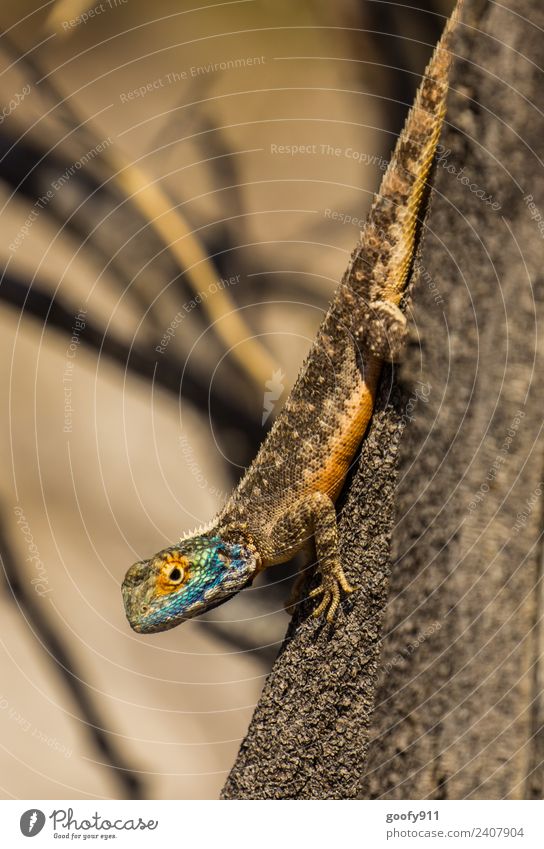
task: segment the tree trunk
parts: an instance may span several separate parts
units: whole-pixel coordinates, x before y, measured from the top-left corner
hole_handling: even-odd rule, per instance
[[[294,618],[223,792],[223,798],[528,798],[542,797],[543,706],[540,655],[542,490],[542,405],[544,370],[537,332],[543,309],[544,196],[539,155],[544,156],[541,48],[544,8],[527,0],[511,0],[502,5],[467,0],[455,50],[461,57],[453,67],[447,117],[433,183],[433,196],[413,291],[411,340],[396,374],[384,368],[376,410],[354,474],[340,503],[341,552],[347,577],[359,590],[344,602],[335,630],[309,617],[310,605],[305,603]]]

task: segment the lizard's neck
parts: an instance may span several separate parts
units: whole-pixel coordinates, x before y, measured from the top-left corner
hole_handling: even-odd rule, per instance
[[[255,572],[259,572],[262,565],[262,558],[253,535],[251,534],[247,523],[242,521],[230,521],[219,521],[215,528],[215,532],[228,546],[232,552],[239,552],[240,557],[245,557],[249,555],[255,560]]]

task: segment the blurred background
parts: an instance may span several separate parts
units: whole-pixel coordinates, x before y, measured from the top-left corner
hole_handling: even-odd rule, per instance
[[[141,637],[130,631],[123,610],[119,586],[129,564],[169,544],[196,525],[210,520],[251,460],[287,394],[347,261],[428,57],[453,4],[449,0],[399,4],[376,0],[234,0],[224,3],[59,0],[43,4],[5,0],[0,11],[1,367],[2,381],[0,527],[1,558],[0,792],[3,798],[217,798],[289,622],[282,605],[289,592],[291,569],[270,570],[257,585],[208,615],[166,633]]]

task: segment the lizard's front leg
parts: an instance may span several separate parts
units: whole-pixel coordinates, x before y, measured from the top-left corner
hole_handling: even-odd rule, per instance
[[[323,596],[313,615],[318,616],[327,611],[327,622],[333,622],[341,598],[340,589],[349,594],[354,590],[345,577],[338,555],[338,533],[335,508],[331,499],[324,493],[316,492],[301,499],[293,505],[288,516],[281,519],[274,525],[271,536],[276,549],[300,548],[307,543],[310,536],[314,537],[321,578],[320,586],[310,592],[310,597]]]
[[[301,555],[301,562],[288,598],[285,603],[284,607],[287,613],[292,616],[297,606],[303,599],[303,588],[306,582],[308,569],[315,564],[316,556],[313,538],[308,544],[303,546],[298,554]]]

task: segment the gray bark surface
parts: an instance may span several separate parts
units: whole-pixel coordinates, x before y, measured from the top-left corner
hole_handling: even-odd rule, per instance
[[[525,0],[498,5],[468,1],[457,43],[461,59],[454,65],[447,119],[412,304],[413,336],[395,380],[390,369],[384,370],[376,412],[340,509],[341,552],[347,577],[361,589],[345,602],[335,631],[309,617],[310,605],[303,604],[292,623],[223,792],[223,798],[529,798],[542,797],[542,701],[541,632],[542,425],[543,361],[537,333],[543,310],[543,238],[536,215],[544,209],[540,159],[544,139],[541,54],[544,8]]]

